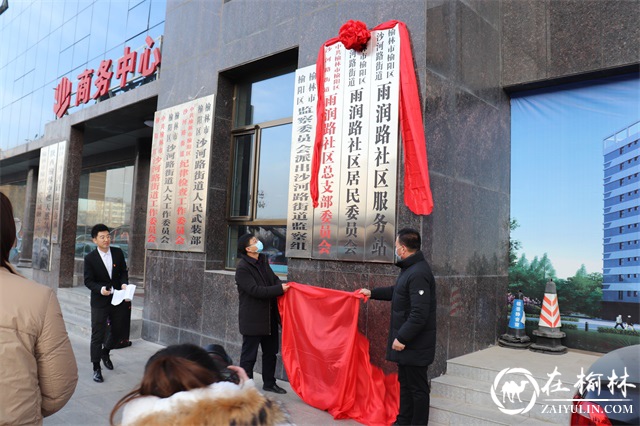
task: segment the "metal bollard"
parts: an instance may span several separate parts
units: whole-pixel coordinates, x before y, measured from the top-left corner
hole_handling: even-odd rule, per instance
[[[585,323],[585,331],[587,331],[588,333],[589,329],[589,324],[586,320]]]

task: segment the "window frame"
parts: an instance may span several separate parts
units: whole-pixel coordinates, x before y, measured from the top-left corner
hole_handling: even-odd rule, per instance
[[[229,265],[231,243],[230,238],[231,228],[240,226],[253,227],[282,227],[286,229],[287,223],[287,215],[280,219],[258,219],[257,214],[259,169],[262,140],[262,132],[266,129],[286,125],[293,125],[293,110],[290,116],[272,120],[245,125],[237,126],[237,104],[240,100],[240,88],[244,85],[291,73],[295,73],[296,67],[292,65],[267,72],[254,75],[249,79],[235,81],[231,123],[230,142],[231,148],[229,158],[230,163],[229,172],[229,179],[226,214],[226,222],[224,266],[225,270],[235,270],[235,265]],[[249,168],[251,175],[249,181],[249,202],[248,215],[232,216],[232,204],[234,200],[234,185],[236,177],[236,161],[237,145],[236,138],[245,135],[252,135],[251,162]],[[287,275],[281,273],[275,272],[279,275]]]

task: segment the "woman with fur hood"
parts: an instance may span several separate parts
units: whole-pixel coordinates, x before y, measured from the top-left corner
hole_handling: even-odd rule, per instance
[[[183,344],[170,346],[159,351],[148,360],[140,387],[126,395],[117,403],[111,414],[110,421],[113,426],[116,412],[123,407],[122,426],[151,425],[273,425],[284,421],[284,415],[278,406],[259,392],[253,382],[242,368],[235,366],[227,366],[239,377],[239,384],[223,380],[223,375],[207,352],[198,346],[190,344]]]

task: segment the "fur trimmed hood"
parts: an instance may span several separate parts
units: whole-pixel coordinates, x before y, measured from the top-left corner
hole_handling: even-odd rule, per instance
[[[255,387],[252,379],[239,386],[229,382],[217,382],[206,388],[177,393],[168,398],[161,398],[150,396],[136,398],[125,405],[123,414],[122,425],[127,426],[158,425],[186,426],[197,425],[207,426],[230,425],[275,425],[285,422],[285,416],[278,405],[260,393]]]

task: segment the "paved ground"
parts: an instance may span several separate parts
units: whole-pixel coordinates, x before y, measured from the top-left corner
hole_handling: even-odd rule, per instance
[[[108,425],[110,412],[119,399],[134,388],[139,383],[147,359],[163,346],[142,340],[134,340],[131,347],[112,351],[110,355],[116,369],[110,371],[103,368],[104,383],[96,383],[92,381],[92,370],[89,358],[89,340],[70,335],[79,370],[79,380],[75,393],[67,405],[60,411],[54,415],[45,419],[44,426],[61,425],[70,426],[74,425],[91,426]],[[287,390],[287,395],[266,394],[271,398],[281,401],[286,409],[290,413],[292,422],[299,425],[325,425],[329,424],[358,425],[359,423],[348,420],[334,421],[331,415],[326,412],[311,407],[304,403],[291,389],[288,382],[278,381],[279,385]],[[262,389],[262,380],[260,374],[254,374],[257,388]],[[119,421],[118,415],[115,423]]]

